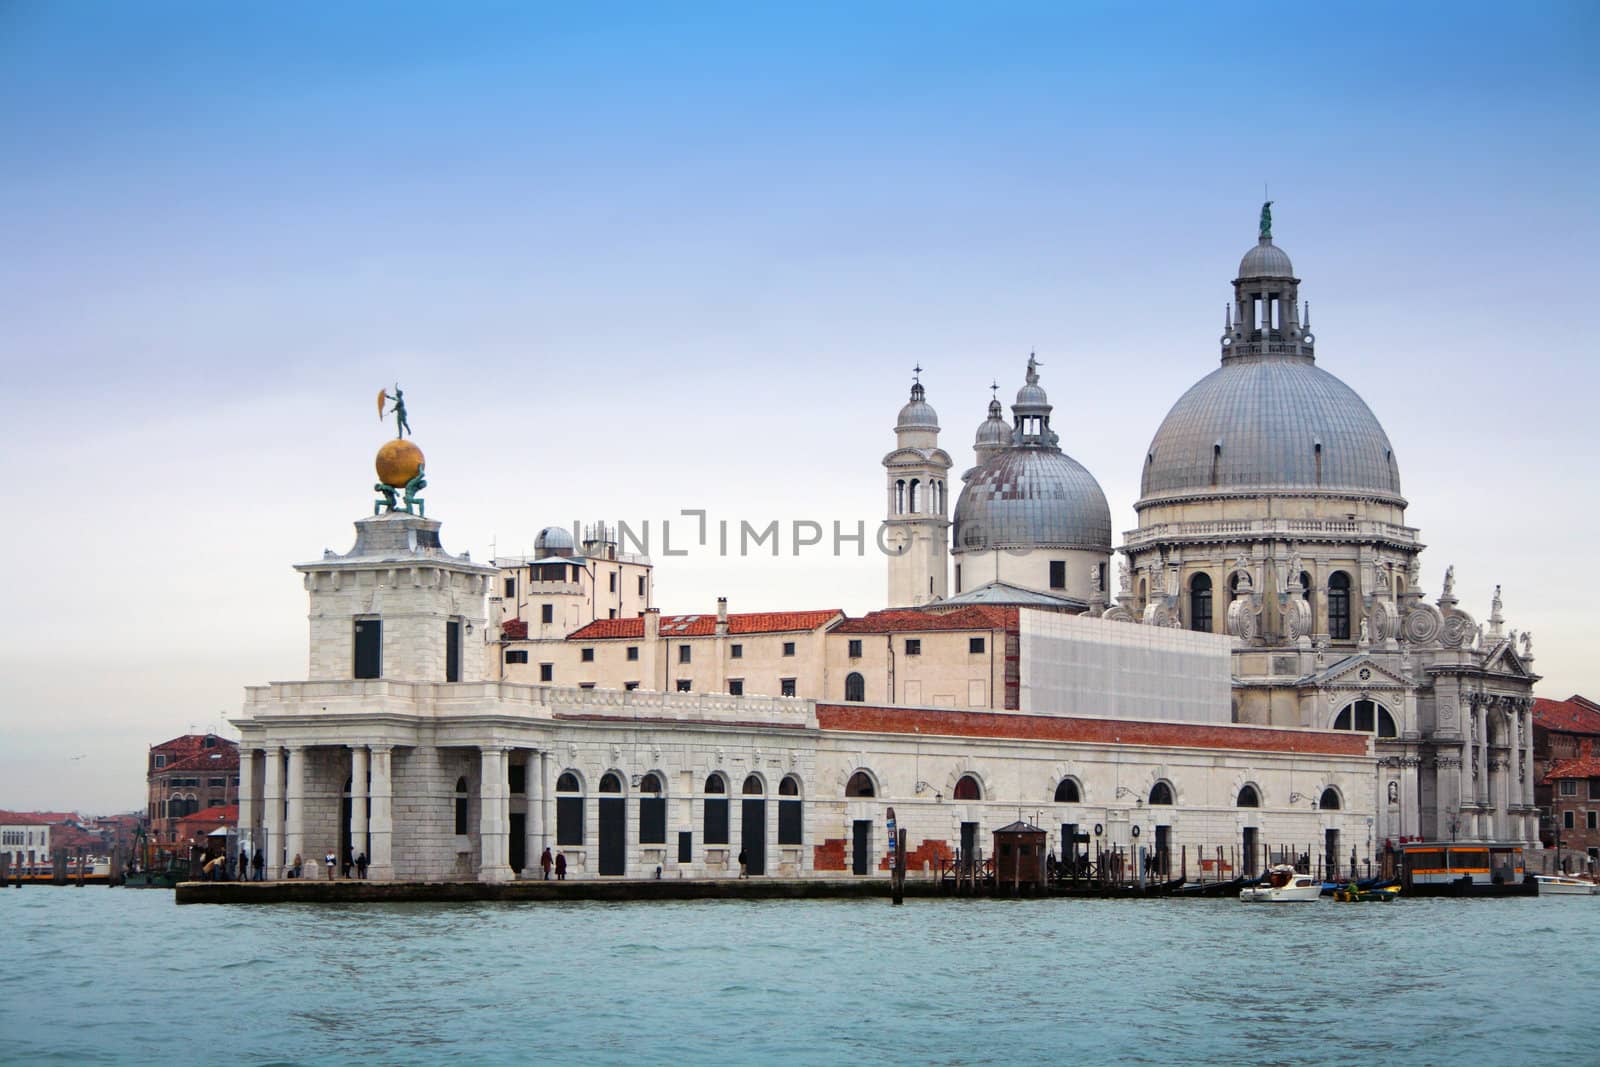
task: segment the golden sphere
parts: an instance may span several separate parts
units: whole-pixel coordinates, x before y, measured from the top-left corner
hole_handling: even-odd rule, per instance
[[[425,461],[423,453],[413,441],[403,438],[396,438],[388,441],[379,449],[375,461],[376,473],[381,483],[396,488],[403,488],[421,469]]]

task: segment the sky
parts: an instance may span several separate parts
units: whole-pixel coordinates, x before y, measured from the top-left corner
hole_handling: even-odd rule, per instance
[[[10,563],[0,613],[0,807],[110,811],[142,806],[146,746],[192,730],[232,731],[245,686],[306,675],[305,593],[290,565],[352,544],[354,520],[370,513],[379,387],[402,384],[446,547],[479,560],[527,552],[540,527],[604,520],[651,528],[662,610],[867,609],[883,606],[884,560],[851,544],[723,558],[712,544],[666,558],[661,524],[681,551],[698,521],[875,526],[885,507],[881,462],[916,365],[944,427],[942,442],[963,470],[995,380],[1008,401],[1036,350],[1062,446],[1100,479],[1119,532],[1133,528],[1142,454],[1173,401],[1215,366],[1230,278],[1254,237],[1264,186],[1313,313],[1319,363],[1365,397],[1393,442],[1431,596],[1451,563],[1464,607],[1483,620],[1501,583],[1508,625],[1533,632],[1540,696],[1600,695],[1588,565],[1596,522],[1595,361],[1600,9],[1589,3],[1286,5],[1280,10],[1189,4],[56,3],[0,0],[0,418],[7,438],[0,548]]]

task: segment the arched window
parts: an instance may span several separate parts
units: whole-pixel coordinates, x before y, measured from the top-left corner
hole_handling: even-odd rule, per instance
[[[1212,632],[1212,581],[1209,575],[1201,573],[1192,577],[1190,585],[1190,630],[1202,632]]]
[[[466,835],[468,831],[468,788],[465,776],[459,777],[455,785],[454,796],[454,834],[459,835]]]
[[[747,796],[752,795],[757,796],[764,795],[764,784],[758,776],[754,775],[749,775],[744,781],[742,788],[742,794]]]
[[[706,796],[703,802],[703,836],[707,845],[726,845],[729,841],[729,816],[728,783],[721,773],[713,773],[706,778],[704,789]]]
[[[779,790],[780,796],[800,796],[799,780],[793,775],[789,775],[784,777],[780,783]]]
[[[609,772],[602,777],[597,790],[602,793],[622,793],[622,782],[619,775]]]
[[[1174,804],[1173,793],[1170,784],[1164,781],[1158,781],[1151,790],[1148,802],[1152,805],[1170,805]]]
[[[666,801],[662,794],[663,783],[660,776],[652,772],[642,776],[638,789],[640,795],[639,806],[639,844],[665,844],[667,839],[666,820]]]
[[[1323,810],[1341,810],[1341,797],[1333,787],[1328,787],[1323,791],[1319,800],[1319,807]]]
[[[846,797],[874,797],[876,793],[874,782],[870,776],[864,771],[857,771],[848,780],[845,791]]]
[[[803,804],[800,798],[800,780],[792,774],[784,777],[779,783],[778,824],[778,845],[803,845]]]
[[[658,794],[662,792],[662,785],[660,777],[654,773],[648,773],[641,778],[639,788],[639,792],[643,794]]]
[[[1137,594],[1137,601],[1140,612],[1142,613],[1147,604],[1148,597],[1147,592],[1148,587],[1146,578],[1142,577],[1138,579]]]
[[[714,773],[707,777],[704,788],[705,794],[725,794],[727,791],[726,783],[722,775]]]
[[[1350,580],[1348,574],[1339,570],[1329,577],[1327,599],[1328,621],[1330,639],[1348,640],[1351,632],[1350,603]]]
[[[895,510],[896,514],[904,514],[906,509],[906,483],[904,479],[898,479],[895,484]]]
[[[1247,784],[1239,790],[1236,802],[1237,806],[1243,808],[1260,808],[1260,794],[1254,785]]]
[[[582,792],[579,780],[575,774],[569,771],[563,773],[558,777],[555,788],[557,792],[574,793]]]
[[[860,672],[850,672],[845,679],[844,698],[846,702],[865,702],[865,678]]]
[[[909,482],[908,489],[908,509],[911,514],[916,514],[920,513],[920,492],[921,484],[918,479],[913,479]]]
[[[1315,605],[1313,601],[1312,584],[1311,575],[1307,572],[1302,572],[1299,576],[1299,581],[1302,595],[1308,606],[1311,610],[1311,617],[1314,618]]]
[[[981,799],[981,791],[978,781],[971,775],[963,775],[957,782],[954,788],[953,795],[954,800],[966,800],[975,801]]]
[[[1054,799],[1055,803],[1079,803],[1081,799],[1081,790],[1078,782],[1071,778],[1063,778],[1058,784],[1055,790]]]
[[[1345,730],[1374,733],[1379,737],[1398,737],[1395,720],[1387,708],[1370,700],[1362,699],[1345,706],[1336,716],[1332,728],[1336,730]]]

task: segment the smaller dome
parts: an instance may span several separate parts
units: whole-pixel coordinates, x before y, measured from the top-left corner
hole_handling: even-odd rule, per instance
[[[541,558],[549,556],[573,556],[575,545],[571,532],[561,527],[551,526],[543,529],[537,534],[534,542],[535,558]]]
[[[1250,249],[1241,260],[1238,273],[1238,278],[1255,278],[1259,277],[1288,278],[1294,277],[1291,261],[1285,252],[1276,246],[1268,236],[1263,236],[1258,239],[1258,244]]]
[[[896,426],[896,430],[924,430],[939,431],[937,412],[925,401],[925,389],[919,382],[914,384],[911,390],[910,400],[900,411]]]
[[[1003,410],[998,400],[992,400],[989,406],[988,417],[979,427],[975,441],[975,447],[980,449],[986,447],[1008,447],[1012,440],[1012,426],[1003,419]]]

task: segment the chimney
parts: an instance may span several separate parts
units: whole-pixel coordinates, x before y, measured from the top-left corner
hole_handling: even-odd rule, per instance
[[[653,607],[643,610],[643,629],[645,642],[653,642],[659,640],[660,618],[660,612],[658,608]]]
[[[728,632],[728,610],[726,597],[718,597],[717,602],[717,620],[715,630],[716,635],[725,636]]]

